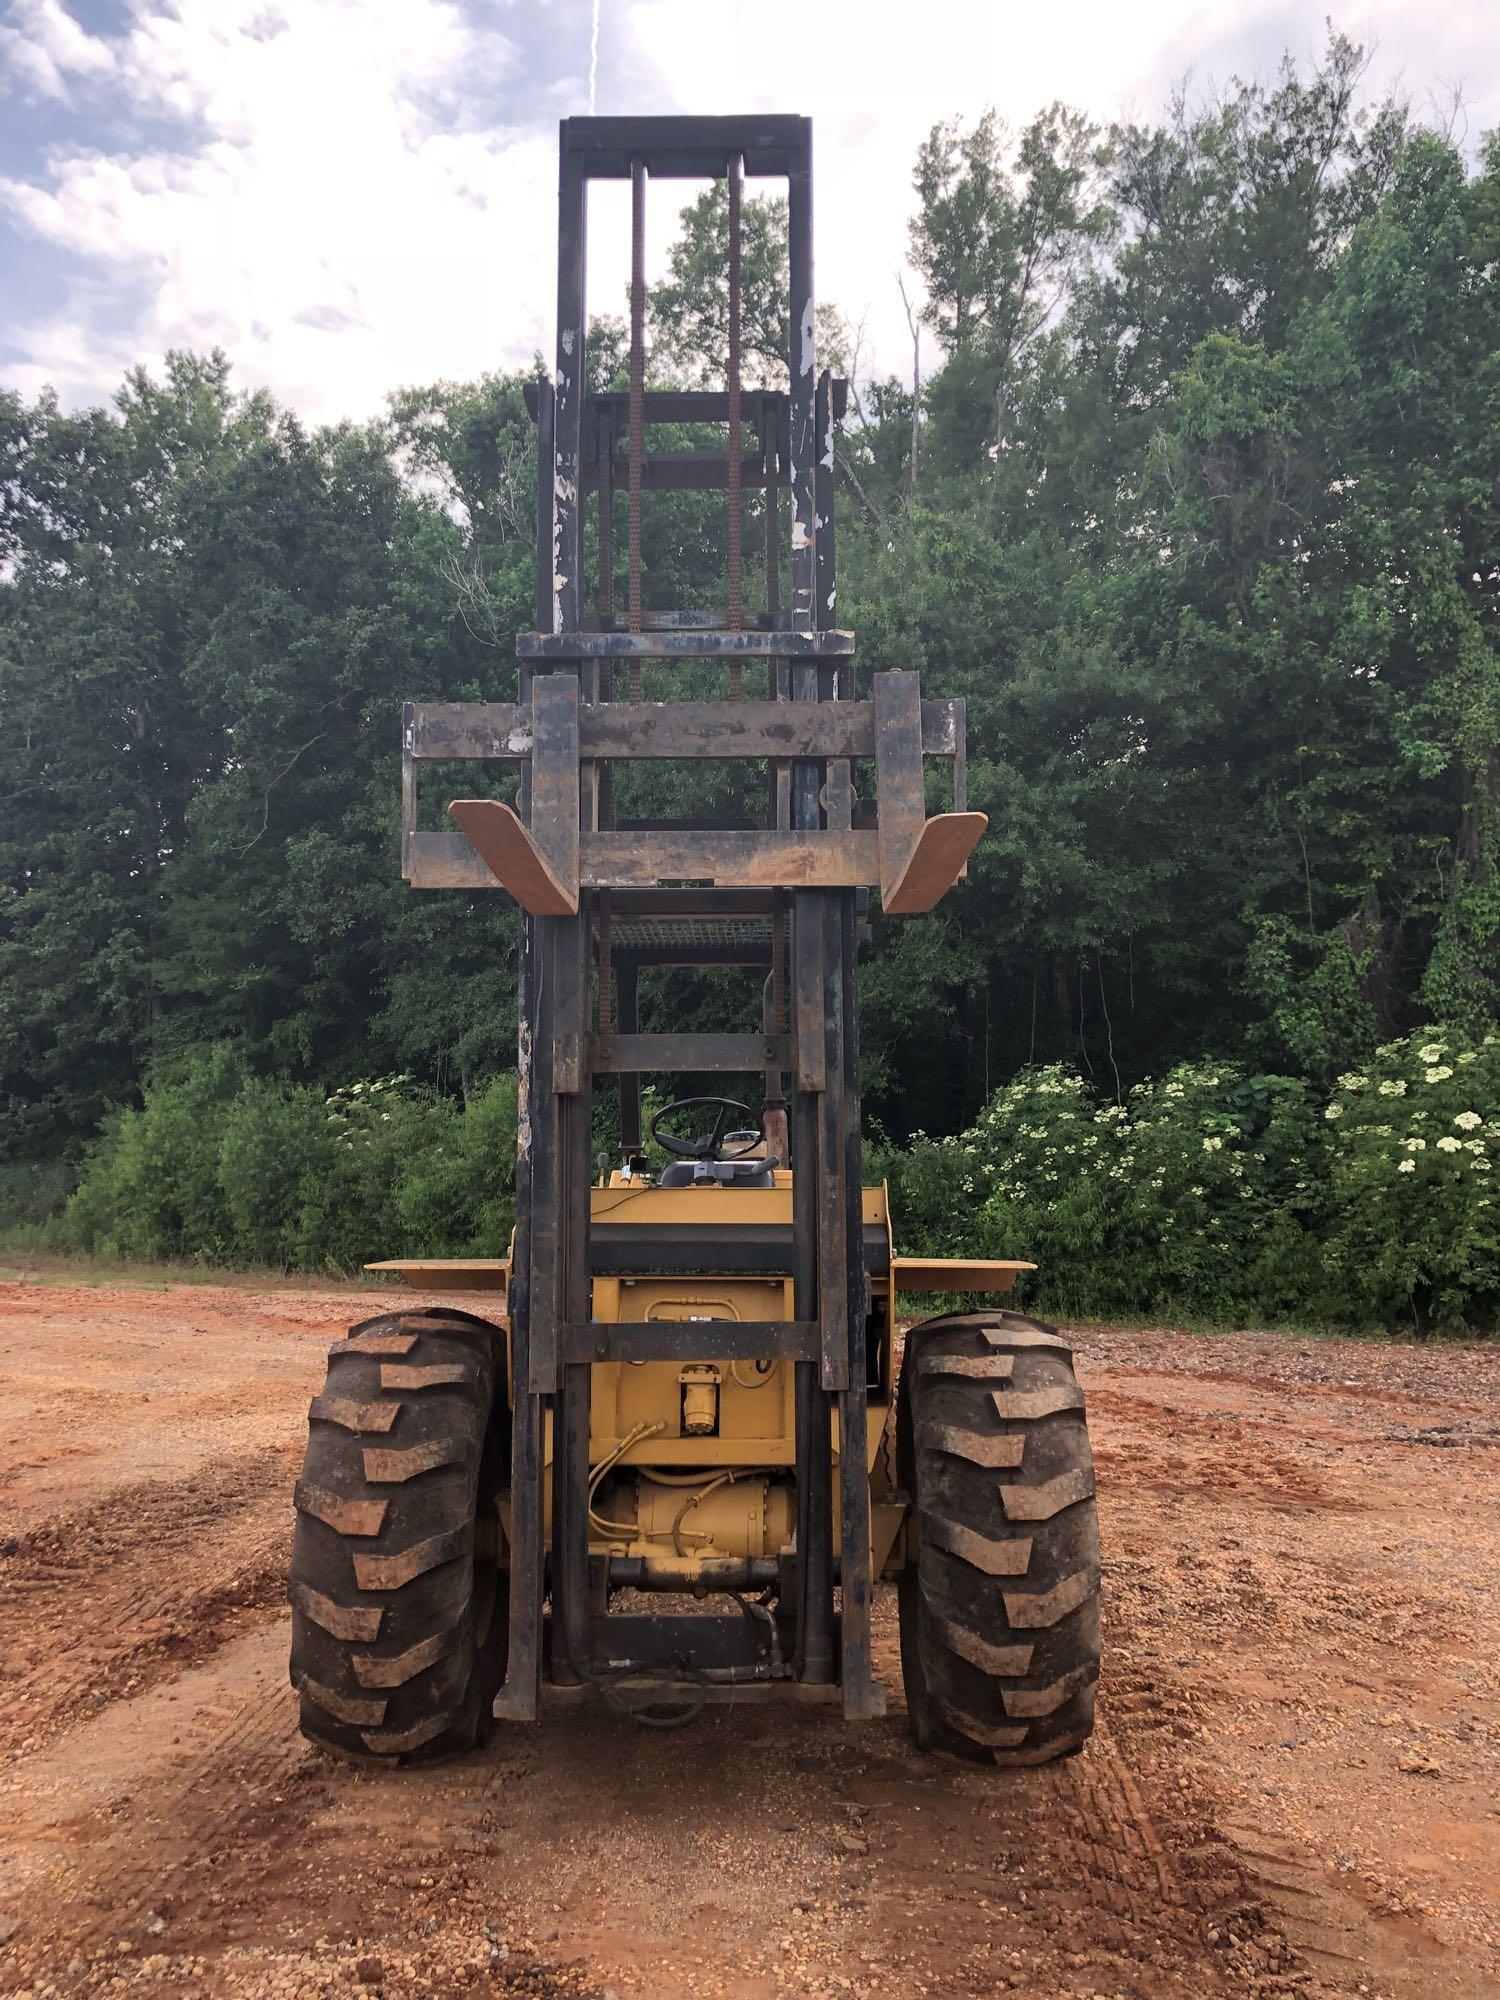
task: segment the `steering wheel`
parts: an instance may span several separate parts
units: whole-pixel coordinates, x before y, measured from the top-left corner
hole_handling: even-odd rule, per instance
[[[724,1150],[722,1143],[734,1114],[740,1113],[748,1120],[753,1116],[749,1107],[737,1101],[711,1096],[677,1099],[662,1107],[651,1119],[649,1129],[651,1139],[675,1157],[703,1161],[712,1159],[729,1160],[745,1157],[762,1143],[762,1133],[758,1130],[733,1131],[729,1136],[743,1139],[745,1143],[730,1150]],[[661,1130],[662,1123],[683,1111],[711,1106],[716,1110],[709,1133],[692,1139],[685,1139]]]

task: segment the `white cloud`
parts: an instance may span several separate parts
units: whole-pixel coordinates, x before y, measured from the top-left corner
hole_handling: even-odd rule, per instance
[[[111,323],[65,314],[12,334],[26,355],[8,374],[23,388],[51,378],[67,398],[105,395],[127,366],[173,345],[225,346],[243,381],[269,384],[311,418],[375,411],[388,388],[442,371],[463,375],[526,358],[543,339],[555,216],[555,140],[543,129],[474,123],[477,100],[495,103],[521,86],[509,42],[470,23],[449,0],[298,0],[283,13],[239,0],[184,0],[176,12],[144,11],[116,49],[118,85],[141,111],[191,120],[207,136],[185,150],[58,156],[44,182],[0,181],[0,199],[19,223],[145,299],[140,313]]]
[[[66,98],[69,76],[96,76],[113,69],[114,55],[106,42],[88,34],[57,0],[17,0],[11,11],[14,25],[0,25],[0,83],[11,78],[23,88],[47,98]]]
[[[133,0],[129,30],[111,38],[88,34],[57,0],[14,0],[0,58],[23,93],[132,115],[142,133],[181,130],[178,141],[135,137],[121,151],[59,147],[24,176],[0,181],[0,209],[44,241],[83,260],[83,275],[63,309],[6,329],[19,355],[4,378],[28,394],[50,379],[68,402],[107,397],[127,367],[172,345],[224,346],[242,382],[268,385],[312,420],[376,412],[392,386],[518,364],[552,345],[557,116],[586,109],[591,17],[584,0],[422,0]],[[1107,118],[1127,105],[1150,111],[1175,75],[1266,68],[1286,44],[1307,56],[1322,46],[1325,2],[1082,0],[1049,11],[993,0],[930,0],[916,13],[889,0],[603,0],[598,85],[601,112],[803,110],[816,118],[817,289],[867,325],[867,357],[881,369],[909,370],[909,341],[894,274],[904,261],[915,146],[935,119],[995,107],[1015,125],[1055,97]],[[1345,30],[1379,44],[1376,88],[1405,67],[1413,91],[1466,73],[1487,91],[1471,104],[1472,129],[1500,121],[1500,13],[1486,0],[1458,0],[1446,16],[1417,19],[1406,0],[1366,0]],[[629,223],[621,188],[594,191],[591,308],[621,310]],[[659,263],[684,189],[653,191],[650,242]]]

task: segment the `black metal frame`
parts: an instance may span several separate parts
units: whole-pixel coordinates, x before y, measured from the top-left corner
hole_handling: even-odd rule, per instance
[[[709,1630],[703,1621],[605,1620],[587,1543],[590,1366],[600,1358],[697,1355],[703,1326],[601,1324],[591,1320],[590,1091],[596,1074],[620,1076],[623,1131],[639,1140],[638,1073],[645,1069],[761,1069],[778,1099],[784,1072],[797,1080],[792,1116],[794,1318],[714,1336],[725,1352],[781,1353],[794,1364],[797,1519],[795,1564],[781,1566],[786,1662],[778,1671],[805,1683],[840,1683],[845,1714],[866,1718],[884,1707],[872,1674],[866,1341],[870,1306],[861,1200],[855,961],[862,891],[855,888],[598,890],[582,887],[574,914],[523,915],[516,1255],[509,1295],[513,1373],[510,1664],[498,1711],[520,1720],[537,1715],[544,1673],[555,1684],[576,1683],[619,1668],[623,1641],[635,1665],[667,1668],[683,1662],[684,1632]],[[775,702],[830,704],[853,693],[852,647],[835,629],[833,428],[842,386],[816,371],[814,347],[810,120],[794,118],[573,119],[562,122],[559,206],[558,340],[554,383],[539,382],[534,401],[539,434],[537,632],[521,636],[518,710],[495,713],[468,755],[521,755],[521,819],[530,818],[532,767],[513,729],[542,676],[574,678],[581,711],[603,729],[617,661],[707,659],[766,661]],[[743,173],[785,177],[789,201],[791,362],[787,394],[752,392],[741,398],[756,450],[743,455],[742,478],[773,497],[783,483],[790,496],[790,603],[779,605],[781,552],[768,519],[768,611],[733,631],[711,620],[637,616],[635,632],[619,632],[611,589],[602,582],[585,614],[582,520],[590,491],[600,506],[602,569],[611,561],[613,500],[623,398],[599,398],[586,425],[586,186],[592,178],[624,178],[641,162],[655,178]],[[728,962],[773,964],[772,933],[789,921],[784,1024],[768,1009],[762,1036],[641,1036],[634,1002],[638,964],[715,962],[713,947],[674,937],[669,958],[653,957],[647,937],[601,952],[601,996],[614,978],[619,1011],[595,1027],[591,998],[594,935],[602,911],[618,922],[628,910],[660,920],[735,921]],[[851,754],[866,754],[831,718],[826,746],[846,754],[772,760],[771,826],[786,833],[852,833]],[[713,1625],[713,1671],[763,1679],[768,1671],[751,1622],[735,1614]],[[726,420],[731,390],[646,398],[645,421]],[[639,483],[726,486],[729,460],[648,460]],[[585,837],[610,825],[603,761],[583,761],[578,823]],[[553,1416],[550,1626],[545,1618],[544,1431]],[[916,712],[919,759],[930,721],[935,749],[962,737],[962,715]],[[839,1548],[834,1547],[832,1413],[839,1424]],[[746,727],[770,728],[767,703],[747,703]],[[433,711],[428,755],[440,755],[446,738]],[[744,919],[765,923],[765,942],[745,941]]]

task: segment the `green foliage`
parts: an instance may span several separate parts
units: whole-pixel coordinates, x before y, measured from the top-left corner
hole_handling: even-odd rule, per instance
[[[135,372],[110,411],[65,414],[45,395],[33,409],[15,405],[2,506],[15,548],[0,596],[0,1149],[22,1157],[75,1146],[156,1062],[208,1040],[232,1041],[251,1063],[320,1083],[369,1067],[412,1064],[436,1085],[494,1072],[513,1056],[514,923],[493,899],[413,898],[399,879],[398,774],[400,704],[408,698],[491,695],[531,598],[532,529],[513,520],[525,418],[519,380],[406,393],[387,427],[338,427],[311,436],[266,397],[233,394],[225,360],[171,355],[161,381]],[[446,491],[421,500],[400,482],[398,463],[436,489],[437,436],[445,439]]]
[[[231,1049],[219,1047],[147,1092],[142,1110],[126,1109],[108,1120],[65,1217],[65,1236],[82,1247],[128,1258],[221,1260],[230,1257],[234,1231],[219,1171],[220,1140],[227,1114],[246,1081],[243,1064]]]
[[[669,253],[667,275],[649,292],[648,313],[655,362],[694,386],[720,386],[728,340],[728,286],[729,226],[727,181],[715,181],[681,211],[678,235]],[[768,199],[746,194],[741,207],[742,378],[747,386],[781,386],[788,365],[787,292],[787,199]]]
[[[1474,1046],[1452,1034],[1421,1033],[1380,1049],[1359,1071],[1342,1075],[1326,1107],[1329,1196],[1326,1253],[1331,1312],[1359,1323],[1409,1323],[1423,1329],[1477,1321],[1493,1324],[1500,1309],[1500,1200],[1493,1163],[1500,1150],[1500,1036],[1489,1032]]]
[[[1022,1257],[1039,1263],[1034,1295],[1047,1310],[1108,1316],[1173,1311],[1220,1317],[1292,1310],[1307,1290],[1307,1256],[1298,1216],[1308,1201],[1306,1156],[1315,1133],[1302,1086],[1290,1079],[1245,1076],[1227,1065],[1188,1064],[1111,1102],[1081,1076],[1057,1064],[1026,1072],[994,1094],[973,1127],[954,1138],[916,1141],[893,1175],[893,1205],[902,1239],[934,1254]]]
[[[212,1258],[222,1254],[245,1264],[275,1267],[300,1262],[305,1240],[305,1219],[312,1190],[325,1190],[336,1182],[340,1163],[328,1130],[321,1094],[308,1088],[282,1085],[263,1079],[247,1077],[238,1093],[224,1106],[218,1126],[218,1144],[213,1166],[230,1227],[223,1246],[204,1243],[183,1245],[182,1253]],[[159,1111],[160,1091],[149,1094],[140,1121],[147,1122]]]
[[[513,1218],[516,1129],[515,1077],[504,1075],[476,1093],[467,1111],[400,1076],[358,1082],[330,1093],[249,1076],[232,1050],[215,1049],[184,1064],[179,1074],[147,1088],[142,1107],[112,1117],[91,1152],[56,1234],[67,1245],[106,1255],[346,1272],[381,1256],[502,1255]]]
[[[1242,1073],[1224,1064],[1188,1064],[1111,1102],[1075,1072],[1053,1064],[1027,1073],[995,1093],[967,1132],[934,1141],[918,1133],[908,1151],[872,1147],[867,1165],[888,1180],[901,1246],[935,1255],[1021,1257],[1041,1266],[1029,1294],[1044,1311],[1132,1317],[1172,1313],[1206,1317],[1489,1329],[1500,1316],[1500,1242],[1491,1164],[1500,1135],[1500,1037],[1490,1033],[1474,1046],[1418,1035],[1383,1049],[1361,1072],[1343,1075],[1321,1108],[1298,1079]]]
[[[994,1093],[969,1130],[940,1139],[917,1133],[905,1149],[877,1139],[867,1148],[866,1177],[889,1179],[897,1237],[904,1249],[938,1255],[1024,1257],[1041,1267],[1027,1290],[1040,1309],[1068,1315],[1159,1316],[1490,1328],[1500,1316],[1500,1241],[1492,1167],[1500,1143],[1500,1036],[1419,1035],[1383,1048],[1358,1072],[1343,1074],[1322,1103],[1300,1080],[1190,1063],[1113,1099],[1061,1064],[1028,1071]],[[359,1081],[327,1094],[248,1075],[234,1050],[219,1047],[184,1063],[104,1128],[52,1240],[110,1257],[341,1272],[381,1256],[500,1254],[513,1219],[516,1118],[515,1077],[498,1077],[463,1109],[399,1076]]]
[[[1014,142],[992,111],[966,132],[953,122],[936,125],[920,149],[913,178],[919,209],[910,231],[913,260],[927,287],[926,317],[950,359],[931,393],[934,423],[950,464],[979,465],[987,447],[997,457],[1009,441],[1016,379],[1033,345],[1086,263],[1089,248],[1110,233],[1110,210],[1096,199],[1097,132],[1080,113],[1055,103],[1028,125]]]
[[[936,132],[919,168],[918,253],[931,274],[946,354],[927,391],[917,500],[900,491],[906,410],[866,396],[870,435],[848,447],[882,520],[841,535],[842,595],[869,665],[918,667],[927,688],[967,699],[971,801],[991,815],[964,892],[941,910],[946,964],[925,981],[925,1021],[886,962],[866,982],[887,1123],[958,1125],[998,1076],[1053,1058],[1138,1079],[1199,1055],[1327,1080],[1427,1020],[1481,1030],[1500,1013],[1500,641],[1497,630],[1500,290],[1495,284],[1500,148],[1489,144],[1475,172],[1444,138],[1414,130],[1400,105],[1360,103],[1361,53],[1335,36],[1319,66],[1237,86],[1200,106],[1180,97],[1159,122],[1115,129],[1077,173],[1079,213],[1109,208],[1114,222],[1087,236],[1050,317],[1014,355],[1003,430],[987,406],[996,313],[1009,321],[1015,208],[1029,183],[993,126]]]

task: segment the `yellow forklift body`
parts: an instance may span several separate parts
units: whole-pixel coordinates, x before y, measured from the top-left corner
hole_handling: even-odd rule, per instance
[[[595,1322],[704,1322],[702,1354],[689,1361],[604,1361],[591,1370],[589,1461],[618,1491],[629,1485],[633,1510],[627,1520],[597,1505],[590,1518],[590,1551],[632,1556],[680,1570],[686,1590],[705,1558],[776,1555],[791,1543],[793,1524],[789,1476],[795,1464],[794,1370],[781,1359],[725,1361],[715,1354],[714,1322],[790,1320],[795,1316],[791,1275],[702,1272],[597,1275],[591,1292]],[[883,1235],[885,1253],[870,1278],[871,1313],[878,1330],[869,1348],[882,1357],[865,1451],[872,1482],[872,1559],[876,1575],[887,1566],[905,1509],[885,1468],[897,1297],[902,1291],[1008,1292],[1027,1262],[898,1258],[892,1242],[885,1184],[860,1191],[865,1234]],[[591,1223],[637,1226],[652,1239],[673,1226],[692,1225],[711,1242],[737,1227],[793,1229],[793,1174],[777,1170],[770,1187],[716,1184],[668,1188],[617,1173],[590,1193]],[[505,1292],[512,1263],[507,1259],[388,1260],[365,1267],[374,1274],[391,1273],[428,1292]],[[840,1452],[837,1410],[830,1414],[834,1459]],[[549,1422],[544,1457],[552,1459]]]

